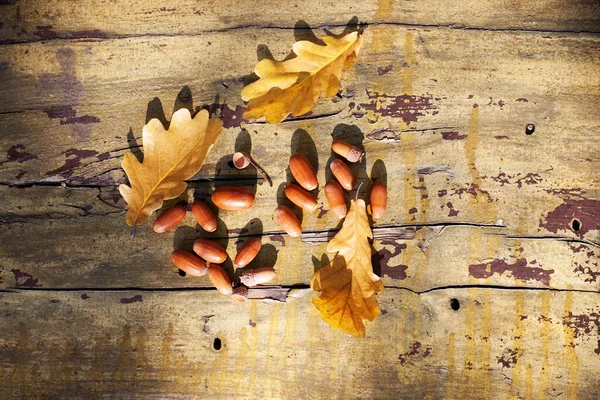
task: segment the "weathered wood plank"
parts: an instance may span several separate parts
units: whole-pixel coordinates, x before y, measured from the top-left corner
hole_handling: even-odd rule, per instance
[[[166,288],[211,286],[207,278],[181,278],[168,259],[173,248],[191,249],[193,241],[200,237],[215,238],[233,258],[246,237],[261,235],[265,247],[251,267],[274,266],[279,274],[273,284],[284,285],[308,284],[315,268],[323,266],[328,234],[324,231],[304,234],[302,238],[293,239],[281,232],[272,212],[276,204],[275,199],[261,198],[251,214],[220,212],[218,230],[210,235],[199,229],[191,215],[173,233],[155,234],[148,224],[138,227],[135,239],[130,239],[130,228],[125,224],[124,211],[112,206],[112,193],[105,193],[96,188],[35,187],[27,188],[14,188],[0,187],[0,196],[8,200],[7,209],[0,218],[0,236],[4,239],[0,251],[0,287],[85,288]],[[386,228],[387,224],[376,223],[373,264],[388,286],[403,286],[419,292],[443,286],[476,284],[566,289],[570,284],[574,289],[600,291],[600,247],[580,242],[572,242],[549,238],[512,238],[513,229],[509,227],[447,226]],[[304,222],[307,230],[319,225],[317,216],[306,217]],[[332,230],[340,224],[327,214],[322,217]],[[233,277],[233,267],[229,259],[224,265]]]
[[[469,399],[546,398],[556,397],[596,399],[600,393],[600,383],[597,372],[600,367],[599,303],[600,294],[525,290],[455,289],[435,291],[420,296],[404,290],[387,289],[378,297],[385,314],[369,325],[366,339],[358,340],[331,329],[318,317],[305,291],[294,291],[286,303],[254,301],[235,305],[214,291],[146,293],[130,292],[100,293],[96,292],[48,293],[24,292],[0,294],[0,301],[5,317],[0,320],[0,395],[3,399],[51,397],[88,398],[185,398],[209,396],[213,398],[457,398]],[[220,340],[221,350],[214,349],[216,339]]]
[[[0,43],[4,43],[61,38],[116,37],[120,36],[197,34],[213,30],[225,30],[248,26],[283,27],[291,28],[300,18],[316,25],[344,25],[354,14],[367,23],[390,23],[410,25],[443,26],[491,29],[515,29],[565,31],[600,31],[600,7],[596,1],[561,2],[557,0],[546,0],[526,3],[501,1],[471,2],[467,8],[464,3],[458,0],[445,1],[441,0],[430,1],[425,4],[409,1],[375,0],[353,2],[351,6],[343,7],[333,1],[307,0],[301,3],[281,2],[275,7],[268,0],[252,1],[204,1],[200,3],[188,0],[177,0],[166,5],[156,0],[146,1],[132,0],[103,3],[97,6],[86,3],[73,3],[65,0],[41,3],[33,0],[4,2],[0,9]]]
[[[158,94],[168,102],[184,84],[204,88],[194,104],[211,103],[217,94],[228,101],[223,110],[228,128],[197,178],[239,178],[241,174],[226,165],[227,157],[244,142],[252,142],[252,153],[274,178],[275,188],[258,187],[259,197],[269,199],[264,215],[270,215],[279,185],[287,180],[286,159],[272,142],[318,153],[319,177],[323,186],[331,134],[364,138],[368,159],[358,178],[370,175],[377,159],[383,160],[392,194],[386,224],[463,222],[507,225],[513,235],[560,235],[599,242],[600,182],[595,172],[600,160],[597,139],[600,117],[598,108],[600,71],[600,41],[591,35],[549,36],[528,33],[460,31],[446,29],[414,30],[391,26],[368,28],[365,49],[356,69],[347,74],[348,92],[337,102],[323,102],[314,115],[340,111],[337,115],[270,126],[240,122],[239,77],[251,70],[255,60],[251,50],[265,39],[259,30],[210,34],[202,38],[169,38],[109,40],[92,43],[41,43],[11,46],[3,55],[9,84],[1,95],[18,101],[5,102],[0,116],[1,146],[7,149],[0,173],[0,180],[12,184],[65,181],[69,184],[111,186],[124,180],[118,161],[130,144],[127,133],[135,126],[134,137],[143,125],[147,100]],[[291,32],[270,33],[269,44],[276,43],[276,55],[283,55],[289,47]],[[308,217],[311,231],[333,227],[328,219]],[[221,64],[233,53],[242,55],[225,78]],[[172,74],[174,64],[199,65],[198,69]],[[525,136],[524,125],[536,123],[536,133]],[[583,223],[577,232],[571,226],[573,218]],[[240,52],[229,50],[227,44],[239,46]],[[53,61],[47,64],[34,61],[39,59]],[[240,136],[240,127],[249,130]]]

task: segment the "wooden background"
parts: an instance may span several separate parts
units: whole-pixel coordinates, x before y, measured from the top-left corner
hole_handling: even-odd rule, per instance
[[[276,6],[270,1],[105,1],[91,2],[5,0],[0,2],[0,385],[0,398],[316,398],[599,399],[600,395],[600,6],[596,0],[472,1],[286,1]],[[387,215],[374,225],[374,266],[387,286],[379,297],[383,315],[367,326],[367,338],[357,340],[327,326],[317,315],[308,283],[315,269],[323,265],[327,237],[339,226],[319,191],[320,210],[303,216],[304,235],[294,240],[280,231],[273,211],[282,200],[282,184],[288,181],[287,160],[292,151],[305,152],[318,167],[320,187],[325,183],[332,135],[365,147],[367,160],[358,171],[364,197],[371,175],[387,181],[390,197]],[[206,198],[215,186],[235,182],[255,189],[258,202],[249,213],[219,212],[219,230],[208,235],[198,230],[191,216],[174,232],[158,236],[146,223],[132,240],[117,186],[126,180],[119,163],[125,151],[141,152],[141,128],[150,117],[169,119],[174,108],[204,106],[222,117],[226,128],[185,196]],[[244,105],[238,95],[259,57],[284,58],[295,40],[311,37],[307,25],[340,33],[353,16],[369,24],[358,64],[344,75],[343,90],[334,100],[322,101],[310,115],[274,125],[241,120]],[[247,236],[261,236],[265,247],[253,266],[274,266],[278,273],[273,287],[251,291],[252,300],[238,305],[212,288],[207,278],[181,277],[168,260],[172,248],[187,248],[200,235],[215,238],[233,254]],[[271,188],[254,172],[233,170],[228,163],[235,150],[249,151],[274,179]],[[535,124],[533,135],[525,135],[526,124]]]

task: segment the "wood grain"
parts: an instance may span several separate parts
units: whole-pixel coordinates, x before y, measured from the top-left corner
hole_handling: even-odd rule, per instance
[[[600,5],[595,1],[484,2],[383,0],[343,3],[246,2],[132,1],[86,3],[23,1],[0,1],[0,308],[0,398],[324,398],[597,399],[600,393],[600,174]],[[247,213],[218,212],[219,229],[210,235],[200,229],[190,214],[175,231],[159,235],[143,224],[132,240],[117,186],[127,180],[119,165],[125,150],[142,155],[141,128],[153,116],[167,124],[173,109],[205,107],[223,118],[226,129],[184,195],[165,204],[209,198],[215,187],[226,184],[244,185],[256,192],[256,206]],[[365,163],[353,168],[362,184],[358,197],[367,199],[371,179],[383,180],[389,188],[388,211],[374,224],[373,267],[387,286],[378,298],[383,314],[367,327],[367,338],[358,341],[326,326],[311,303],[310,277],[327,262],[326,243],[341,223],[329,213],[322,189],[330,175],[331,141],[340,137],[366,149]],[[306,23],[340,32],[354,14],[368,25],[358,64],[344,74],[340,95],[318,104],[311,114],[275,125],[243,120],[239,93],[260,57],[285,58],[294,41],[311,38]],[[172,249],[189,249],[197,237],[215,238],[233,256],[248,237],[261,237],[264,248],[249,268],[271,266],[278,272],[272,286],[250,289],[250,300],[240,305],[217,293],[206,278],[182,277],[168,259]],[[317,169],[319,208],[302,216],[304,232],[300,239],[285,236],[274,217],[274,209],[285,200],[282,188],[292,179],[286,163],[293,152],[304,152]],[[272,188],[252,169],[239,171],[228,164],[234,151],[247,151],[274,179]],[[229,259],[223,266],[233,278],[237,276]]]
[[[368,326],[367,338],[358,340],[331,329],[318,317],[305,290],[294,290],[286,302],[249,302],[237,305],[214,291],[145,293],[141,292],[27,292],[5,293],[0,296],[3,311],[8,309],[8,318],[0,319],[0,373],[4,383],[0,388],[2,398],[74,397],[79,398],[183,398],[208,396],[215,398],[288,398],[291,389],[301,398],[411,398],[415,397],[472,399],[549,398],[560,394],[567,398],[596,399],[599,381],[597,374],[599,345],[598,320],[600,294],[594,293],[480,289],[473,288],[440,290],[421,295],[398,289],[387,289],[378,297],[385,314]],[[451,299],[459,301],[460,308],[456,311],[451,308]],[[217,337],[222,345],[218,352],[213,347]]]

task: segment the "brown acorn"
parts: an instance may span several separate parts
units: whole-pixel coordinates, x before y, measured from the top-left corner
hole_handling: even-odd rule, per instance
[[[318,186],[318,181],[315,173],[308,159],[303,155],[299,153],[291,155],[289,162],[290,170],[292,174],[300,186],[309,191],[314,189]]]
[[[206,274],[207,270],[207,266],[205,261],[194,254],[190,252],[182,250],[174,250],[171,254],[171,259],[172,263],[187,274],[195,276],[202,276]]]
[[[245,285],[250,287],[262,284],[270,281],[276,276],[276,272],[273,268],[263,267],[265,268],[252,269],[244,270],[240,276],[240,281]]]
[[[205,231],[210,232],[214,232],[217,228],[217,222],[216,218],[208,206],[203,202],[197,199],[192,205],[192,212],[195,218],[198,223]]]
[[[153,225],[153,230],[158,233],[163,233],[168,231],[174,228],[185,218],[186,214],[186,207],[182,205],[178,205],[176,206],[161,213],[161,214],[155,221]]]
[[[354,186],[355,182],[355,178],[352,173],[350,169],[342,160],[338,159],[334,159],[330,164],[331,171],[341,185],[345,190],[351,190]]]
[[[308,211],[314,211],[317,207],[317,201],[310,193],[299,186],[292,183],[287,185],[284,191],[287,198],[295,204],[300,207]]]
[[[296,215],[287,207],[281,204],[276,210],[276,216],[282,229],[287,232],[290,236],[295,237],[299,237],[302,232],[302,228],[300,223]]]
[[[378,181],[373,183],[370,194],[371,210],[373,218],[377,219],[382,217],[386,209],[387,203],[387,189],[385,185]]]
[[[217,243],[213,241],[208,239],[200,238],[195,241],[193,245],[194,252],[207,261],[220,264],[226,260],[227,256],[225,249]]]
[[[243,187],[229,186],[223,186],[215,189],[211,197],[212,201],[218,208],[226,210],[245,210],[250,208],[254,205],[255,198],[254,194],[248,189]]]
[[[331,213],[340,219],[345,217],[347,213],[347,208],[344,191],[340,184],[333,180],[329,180],[326,184],[324,188],[325,195],[327,199],[329,206]]]
[[[353,163],[358,161],[362,162],[363,153],[360,148],[349,144],[341,140],[337,140],[332,143],[332,149],[334,152],[347,159],[348,161]]]
[[[244,244],[244,245],[237,254],[233,265],[237,268],[243,268],[249,264],[256,256],[260,250],[262,246],[261,239],[257,238],[252,238]]]
[[[227,274],[220,265],[216,264],[210,264],[207,271],[208,276],[211,282],[222,294],[227,295],[232,294],[233,289],[231,280]]]

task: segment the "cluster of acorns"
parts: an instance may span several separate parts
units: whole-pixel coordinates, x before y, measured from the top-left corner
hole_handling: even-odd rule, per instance
[[[205,238],[198,238],[193,245],[194,253],[184,250],[177,249],[172,252],[171,257],[172,263],[187,274],[194,276],[202,276],[207,274],[211,282],[222,294],[231,295],[234,300],[241,302],[247,300],[248,288],[268,282],[274,278],[276,274],[274,269],[268,267],[244,270],[239,277],[241,284],[233,288],[232,281],[227,273],[221,266],[228,256],[226,250],[216,242]],[[243,187],[223,186],[215,189],[211,197],[212,203],[221,209],[233,211],[250,209],[254,204],[256,198],[251,191]],[[183,205],[178,205],[163,212],[155,221],[153,226],[154,232],[161,233],[166,232],[176,227],[186,216],[187,207]],[[217,219],[205,202],[197,200],[192,205],[191,210],[198,224],[207,232],[214,232],[217,228]],[[244,268],[256,257],[262,246],[261,240],[257,238],[250,238],[238,252],[234,261],[235,268]]]
[[[244,270],[240,275],[240,284],[234,287],[229,276],[221,266],[228,256],[226,250],[217,243],[209,239],[199,238],[193,244],[193,252],[177,249],[170,254],[172,263],[187,274],[194,276],[202,276],[207,274],[211,282],[222,294],[231,295],[234,300],[241,302],[246,300],[249,287],[266,283],[272,280],[276,274],[274,269],[268,267]],[[296,153],[291,156],[289,161],[290,171],[298,184],[290,183],[284,189],[285,196],[293,203],[304,210],[311,212],[317,208],[317,199],[309,192],[317,189],[318,183],[316,175],[308,159],[302,154]],[[325,195],[331,212],[340,219],[345,217],[348,211],[344,190],[349,191],[353,189],[356,179],[348,165],[342,159],[336,158],[330,162],[330,169],[336,180],[329,180],[324,187]],[[256,198],[251,191],[243,187],[223,186],[215,189],[211,197],[212,203],[220,209],[233,211],[250,209],[254,204]],[[165,211],[155,220],[153,227],[155,232],[160,233],[173,229],[185,218],[187,209],[185,205],[179,205]],[[299,237],[302,232],[301,223],[291,209],[283,204],[276,209],[276,216],[282,229],[292,237]],[[217,227],[217,219],[205,202],[197,200],[192,204],[191,210],[198,224],[207,232],[214,232]],[[381,182],[377,181],[372,184],[370,196],[372,218],[381,218],[386,208],[387,196],[387,187]],[[262,246],[261,239],[251,238],[243,246],[236,255],[234,262],[235,268],[244,268],[256,257]],[[363,152],[357,147],[340,140],[332,142],[332,150],[350,163],[362,162]],[[233,160],[234,165],[240,169],[252,164],[272,184],[267,175],[243,153],[235,153]]]
[[[290,171],[298,184],[289,183],[284,190],[286,197],[293,203],[304,210],[311,212],[317,208],[317,199],[309,192],[315,190],[318,184],[316,175],[309,161],[304,155],[298,153],[292,155],[289,162]],[[341,219],[345,217],[348,210],[344,190],[349,191],[353,189],[356,179],[348,165],[342,159],[336,158],[330,162],[330,169],[336,180],[328,180],[324,188],[326,198],[331,212],[337,217]],[[302,231],[301,223],[291,209],[283,204],[276,209],[276,216],[282,228],[292,237],[297,237],[301,235]],[[370,197],[372,218],[381,218],[386,208],[387,198],[387,188],[382,182],[377,181],[372,184]],[[364,153],[357,147],[340,140],[335,140],[332,144],[332,150],[350,163],[362,162]]]

